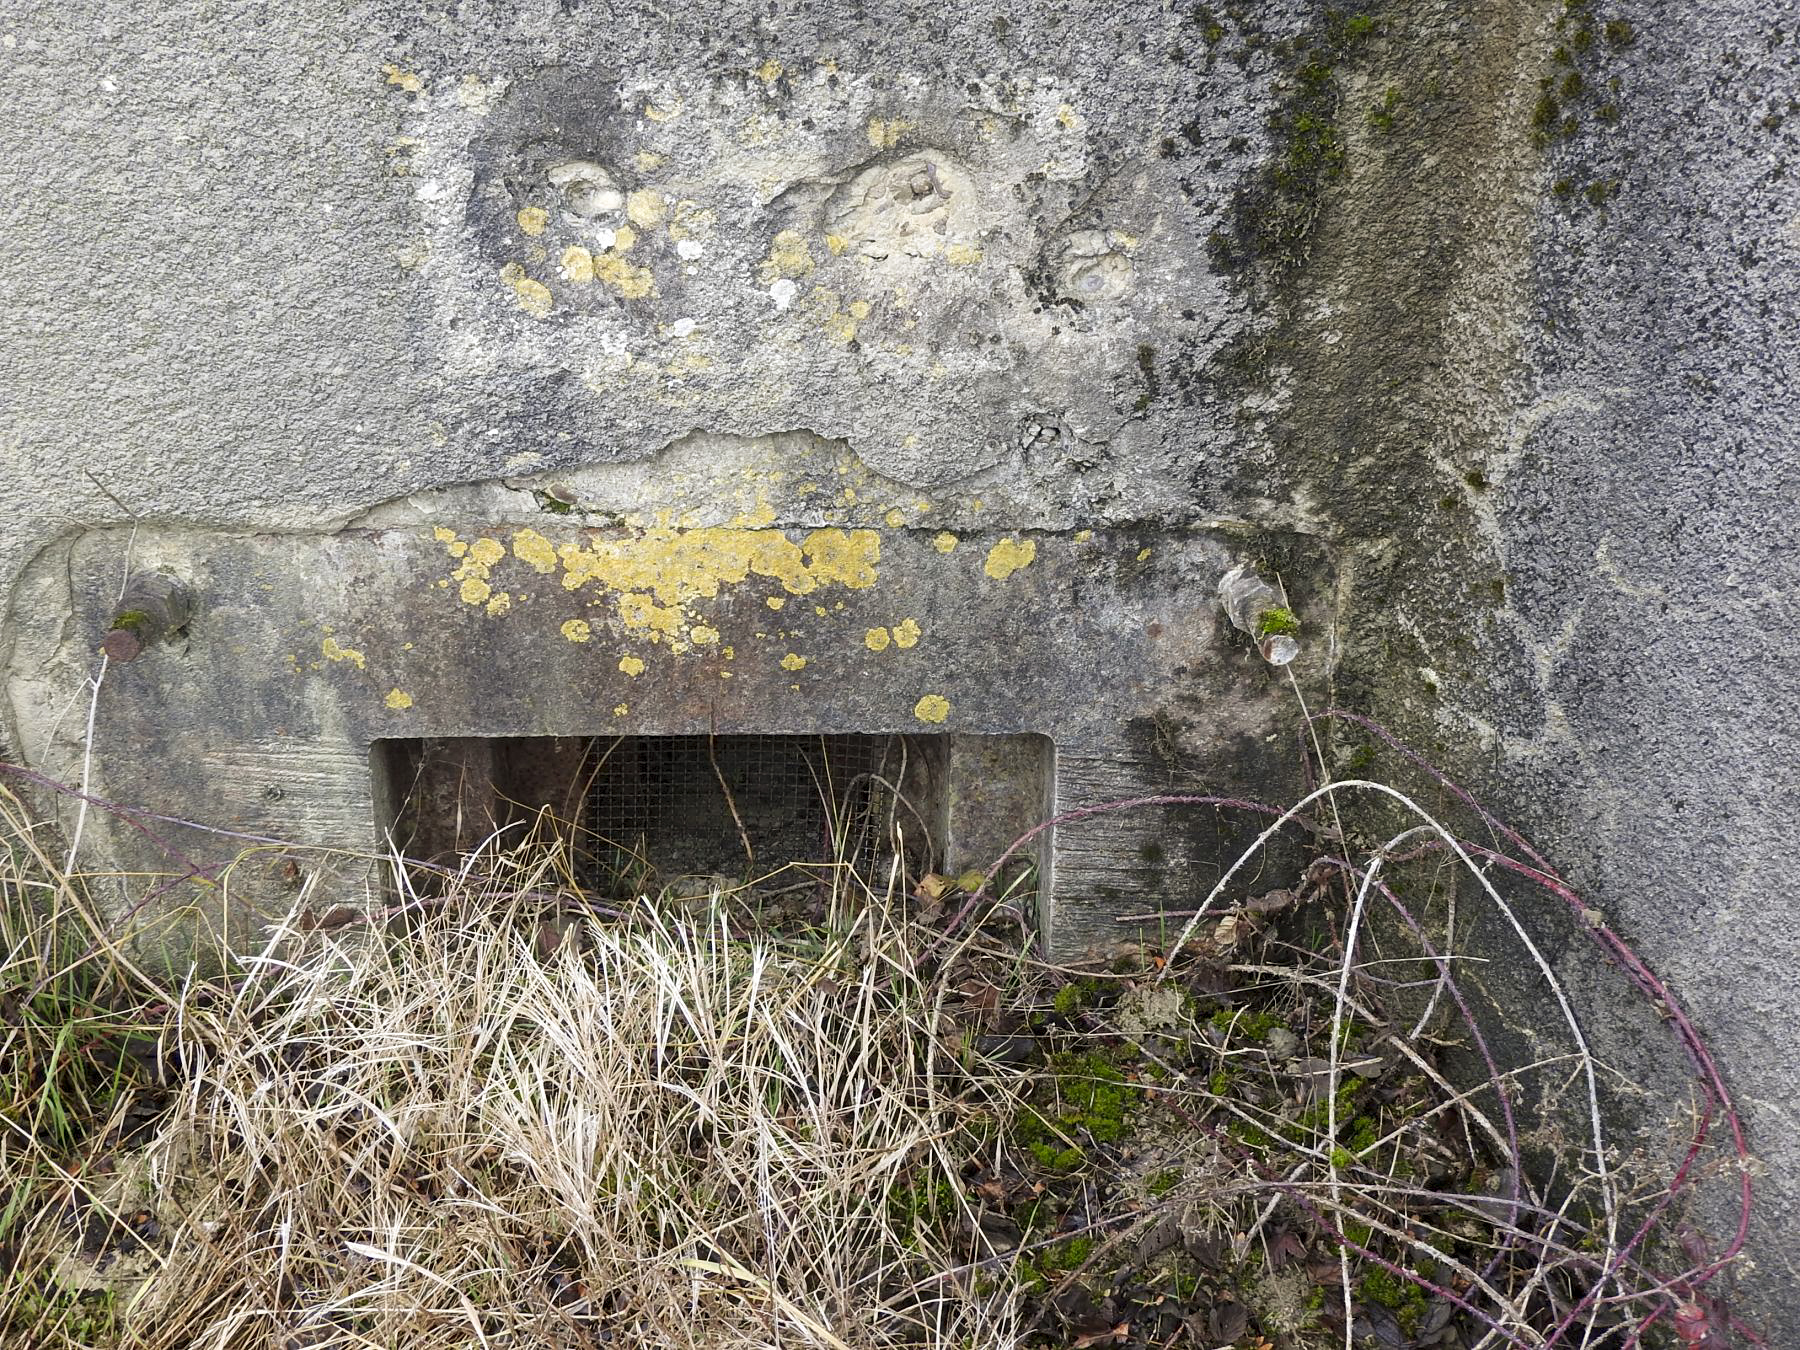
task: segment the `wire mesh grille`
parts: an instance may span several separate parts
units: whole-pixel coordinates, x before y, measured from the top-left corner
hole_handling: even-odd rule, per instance
[[[596,767],[587,798],[586,825],[598,855],[610,851],[635,855],[665,874],[706,873],[741,874],[748,864],[746,838],[759,868],[793,862],[872,862],[886,846],[892,795],[879,779],[896,782],[902,769],[899,738],[887,736],[761,736],[624,737],[594,745]]]

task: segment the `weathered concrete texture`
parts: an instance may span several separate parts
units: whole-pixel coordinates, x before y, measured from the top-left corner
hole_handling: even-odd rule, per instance
[[[1362,13],[1293,0],[1171,8],[973,3],[950,19],[847,5],[469,6],[426,14],[379,2],[351,9],[15,4],[0,25],[0,94],[18,149],[0,160],[0,324],[6,333],[0,569],[12,735],[49,771],[69,775],[83,634],[65,622],[70,558],[94,568],[73,591],[89,617],[105,600],[101,563],[135,513],[147,547],[236,555],[279,556],[279,535],[417,529],[416,496],[474,520],[503,493],[542,507],[608,464],[649,504],[701,510],[662,469],[696,448],[811,432],[869,473],[883,505],[798,491],[774,504],[782,528],[883,528],[903,491],[951,529],[1073,550],[1078,537],[1202,531],[1305,578],[1337,622],[1306,668],[1457,770],[1524,826],[1677,984],[1722,1052],[1769,1172],[1743,1298],[1779,1343],[1800,1341],[1786,1295],[1800,1238],[1796,935],[1780,902],[1795,842],[1796,564],[1783,532],[1800,496],[1799,5],[1706,0],[1674,16],[1633,0],[1392,0]],[[1267,709],[1267,673],[1218,664],[1129,730],[1166,782],[1230,770],[1232,741],[1205,728],[1234,697]],[[1613,1059],[1653,1064],[1598,984],[1577,933],[1550,940]],[[308,538],[295,557],[349,545]]]

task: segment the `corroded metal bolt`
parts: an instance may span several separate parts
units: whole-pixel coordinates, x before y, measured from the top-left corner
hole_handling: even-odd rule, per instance
[[[101,642],[101,648],[111,661],[126,662],[136,659],[150,644],[185,629],[191,616],[191,594],[186,586],[167,572],[146,572],[132,576],[114,613],[108,630]]]

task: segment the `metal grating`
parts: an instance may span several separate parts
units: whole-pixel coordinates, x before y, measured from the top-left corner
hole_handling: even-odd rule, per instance
[[[595,741],[584,823],[597,871],[608,870],[607,859],[635,858],[663,875],[706,874],[743,875],[747,867],[777,867],[786,863],[844,861],[867,865],[888,851],[893,796],[879,779],[898,783],[903,765],[900,737],[857,735],[805,736],[720,736],[627,737]],[[745,856],[745,836],[754,854],[754,864]]]

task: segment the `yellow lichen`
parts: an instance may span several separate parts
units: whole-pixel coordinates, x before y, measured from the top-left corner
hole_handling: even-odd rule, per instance
[[[759,276],[763,285],[770,285],[782,278],[798,278],[809,274],[815,270],[815,263],[804,237],[796,230],[786,229],[777,233],[771,241],[768,255],[759,265]]]
[[[984,565],[984,573],[992,579],[1003,580],[1031,563],[1036,555],[1036,544],[1034,540],[1028,539],[1022,541],[1009,537],[996,542],[990,550]]]
[[[766,605],[772,610],[780,610],[785,605],[786,601],[785,597],[777,596],[768,596],[765,601]]]
[[[980,262],[983,256],[982,250],[977,246],[965,243],[953,243],[945,251],[945,259],[953,265],[970,265]]]
[[[515,261],[508,263],[500,269],[500,277],[503,283],[512,289],[521,308],[534,317],[547,318],[553,309],[553,297],[548,287],[528,276],[522,264]]]
[[[941,554],[949,554],[956,548],[959,541],[956,536],[946,530],[935,535],[932,541],[934,548]]]
[[[871,118],[867,125],[867,138],[871,146],[879,150],[887,150],[895,147],[904,132],[912,128],[915,123],[899,118],[884,119],[880,118]]]
[[[528,527],[516,531],[513,538],[513,553],[540,574],[549,574],[555,572],[558,560],[554,545],[544,536]]]
[[[619,660],[618,669],[629,677],[635,677],[642,674],[646,667],[644,660],[632,655],[626,655]]]
[[[570,246],[561,254],[560,265],[563,277],[570,282],[576,284],[589,284],[595,279],[594,258],[587,248],[579,246]]]
[[[694,625],[689,631],[689,639],[695,646],[710,645],[715,645],[719,642],[720,634],[717,629],[704,625]]]
[[[783,67],[780,62],[771,58],[764,61],[754,72],[757,77],[766,84],[772,84],[783,74]]]
[[[1141,562],[1147,561],[1151,557],[1152,549],[1147,547],[1139,551],[1136,557],[1136,561]]]
[[[891,640],[889,630],[884,626],[867,629],[865,636],[865,645],[870,651],[879,652],[885,650],[889,647]]]
[[[902,649],[909,649],[916,646],[922,634],[922,629],[916,620],[908,617],[893,628],[893,639],[896,646]]]
[[[626,213],[629,220],[640,229],[650,230],[662,223],[668,213],[668,204],[662,194],[653,189],[635,189],[626,195]]]
[[[408,93],[422,93],[425,84],[418,75],[408,72],[393,64],[385,64],[382,68],[387,84],[398,87]]]
[[[440,525],[433,528],[433,536],[435,540],[445,543],[454,543],[458,537],[455,531]]]
[[[322,654],[328,660],[335,662],[348,661],[355,665],[359,670],[367,668],[364,652],[341,645],[334,637],[326,636],[321,643]]]
[[[779,662],[782,668],[791,672],[803,669],[807,663],[807,658],[789,651]]]
[[[509,611],[512,606],[512,598],[510,593],[501,592],[491,596],[486,603],[486,612],[491,617],[500,617]]]
[[[615,706],[612,713],[616,717],[621,717],[626,716],[629,712],[629,708],[627,704],[622,703]]]
[[[941,695],[927,694],[920,698],[913,709],[916,719],[927,723],[940,724],[944,722],[951,709],[949,701]]]
[[[607,252],[594,261],[594,276],[624,299],[633,300],[648,297],[654,291],[654,277],[649,269],[633,265],[614,252]],[[620,235],[628,233],[622,229]]]
[[[1094,532],[1092,529],[1082,529],[1075,532],[1074,537],[1075,541],[1080,542],[1088,542],[1093,538]]]
[[[505,546],[498,540],[490,537],[482,537],[472,543],[469,550],[469,557],[484,566],[490,567],[504,559],[506,552]]]
[[[384,699],[384,704],[388,709],[396,711],[403,711],[413,707],[414,699],[407,692],[396,687],[391,689]]]
[[[488,581],[480,577],[471,576],[463,579],[459,589],[460,598],[465,604],[476,605],[485,604],[491,593],[491,587]]]
[[[516,220],[522,232],[527,236],[536,237],[543,234],[548,222],[548,213],[544,208],[532,205],[521,208],[516,214]]]
[[[560,632],[565,639],[573,643],[587,643],[591,637],[591,627],[587,621],[578,618],[565,621],[560,628]]]

